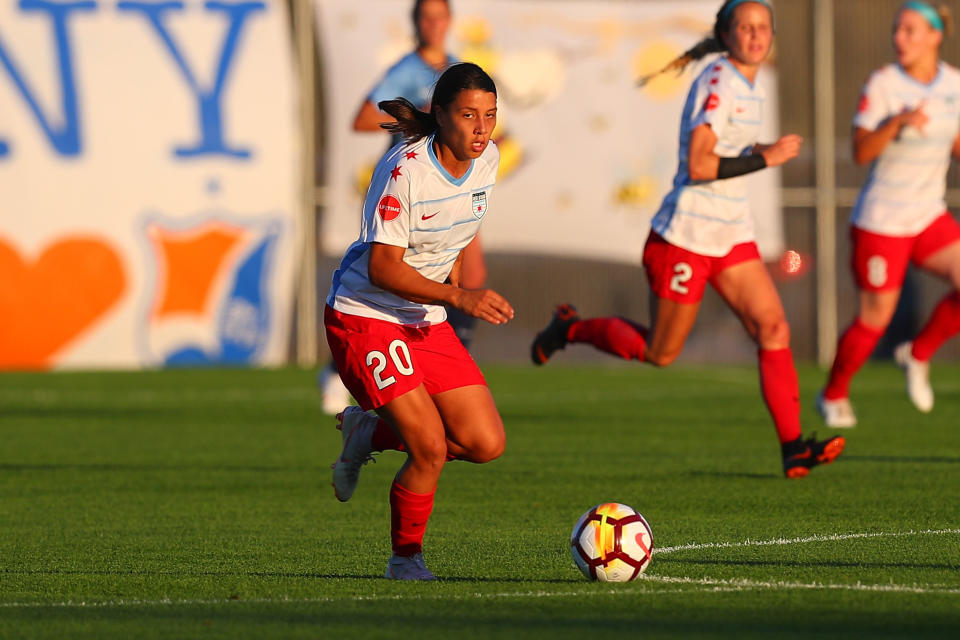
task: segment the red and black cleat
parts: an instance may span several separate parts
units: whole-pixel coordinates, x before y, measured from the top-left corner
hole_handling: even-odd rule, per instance
[[[817,441],[814,434],[810,438],[789,443],[783,444],[783,464],[784,472],[787,478],[799,478],[807,476],[812,468],[818,465],[832,463],[842,452],[845,445],[845,438],[841,436],[835,436],[821,441]]]
[[[565,348],[567,342],[567,336],[570,326],[580,320],[575,307],[568,303],[558,305],[551,321],[545,329],[537,334],[531,345],[531,359],[535,365],[543,365],[557,350]]]

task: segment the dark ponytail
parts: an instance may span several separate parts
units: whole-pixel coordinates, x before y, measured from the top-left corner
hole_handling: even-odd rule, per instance
[[[723,34],[728,33],[731,26],[735,7],[746,2],[757,2],[766,6],[771,12],[772,18],[772,9],[765,0],[726,0],[717,13],[712,35],[702,40],[658,71],[641,77],[638,81],[638,86],[645,86],[649,81],[666,72],[675,70],[679,76],[689,64],[713,53],[720,53],[728,50],[723,39]]]
[[[399,98],[378,102],[378,108],[398,121],[393,123],[381,123],[380,126],[392,134],[400,135],[407,143],[431,135],[438,127],[434,114],[421,111],[405,98]]]
[[[395,123],[381,123],[381,128],[402,137],[405,142],[413,142],[436,132],[439,127],[435,114],[438,109],[446,109],[461,91],[477,89],[497,94],[495,83],[485,71],[474,63],[459,63],[451,66],[442,74],[435,85],[430,113],[421,111],[403,97],[378,103],[379,109],[396,119]]]

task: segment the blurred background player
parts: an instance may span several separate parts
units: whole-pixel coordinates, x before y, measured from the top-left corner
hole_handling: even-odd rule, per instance
[[[797,156],[803,140],[797,135],[786,135],[771,145],[756,144],[763,117],[765,93],[755,82],[758,71],[770,51],[773,38],[772,8],[762,0],[727,0],[718,11],[713,37],[703,40],[663,70],[679,70],[710,53],[726,53],[704,69],[693,84],[686,101],[681,121],[678,173],[653,222],[643,255],[651,291],[651,330],[620,317],[581,320],[571,305],[560,305],[548,327],[536,336],[530,352],[535,364],[543,364],[557,350],[571,343],[587,343],[614,355],[666,367],[677,358],[694,323],[708,281],[740,319],[757,346],[762,393],[774,421],[781,445],[784,473],[792,478],[805,476],[815,465],[832,462],[843,450],[844,439],[836,437],[822,441],[802,437],[797,375],[790,346],[790,331],[780,299],[755,243],[753,221],[749,210],[746,174],[783,164]]]
[[[489,139],[496,122],[496,86],[479,66],[465,63],[452,66],[437,81],[430,113],[424,113],[402,98],[379,103],[397,121],[389,127],[407,142],[393,148],[378,162],[364,206],[360,237],[347,252],[333,278],[324,317],[328,341],[338,370],[360,407],[349,407],[338,416],[343,442],[342,453],[332,466],[335,495],[345,502],[355,491],[360,469],[376,450],[399,449],[408,454],[390,490],[392,548],[385,576],[405,580],[434,580],[422,557],[423,534],[432,509],[437,481],[446,461],[454,459],[483,463],[499,457],[506,441],[501,417],[479,368],[447,322],[444,304],[497,325],[512,319],[514,310],[502,296],[490,290],[461,288],[462,251],[474,238],[486,213],[498,169],[499,153]]]
[[[416,0],[411,13],[417,42],[416,49],[403,57],[391,67],[372,89],[358,111],[353,126],[354,130],[364,132],[384,132],[380,125],[395,122],[394,118],[377,107],[380,102],[402,97],[423,111],[429,109],[431,95],[434,85],[441,73],[458,60],[446,51],[446,40],[451,22],[451,9],[447,0]],[[337,413],[350,403],[350,397],[333,364],[329,363],[320,373],[319,380],[324,411],[330,414]],[[486,267],[483,257],[480,235],[463,251],[461,286],[470,289],[480,289],[486,280]],[[470,347],[477,320],[452,307],[448,311],[448,320],[465,346]],[[390,139],[391,148],[402,140],[395,132]]]
[[[895,18],[892,43],[898,60],[875,71],[864,86],[854,121],[853,152],[858,165],[872,163],[870,174],[859,196],[851,221],[852,267],[859,294],[859,313],[840,339],[829,379],[816,404],[828,427],[853,427],[857,420],[849,399],[850,381],[871,354],[894,316],[909,262],[951,283],[955,288],[940,301],[929,320],[913,341],[899,345],[894,352],[895,361],[905,371],[908,396],[919,412],[930,412],[935,400],[929,381],[929,359],[945,341],[960,331],[960,226],[947,210],[945,200],[946,178],[951,156],[960,159],[960,71],[939,59],[940,47],[951,26],[949,11],[944,6],[937,10],[927,2],[910,1],[902,5]]]

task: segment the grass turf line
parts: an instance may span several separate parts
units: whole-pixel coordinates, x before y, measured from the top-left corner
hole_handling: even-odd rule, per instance
[[[637,507],[651,522],[657,547],[957,528],[960,491],[960,368],[937,364],[932,372],[938,407],[929,415],[916,414],[903,395],[901,374],[892,367],[870,366],[854,381],[853,398],[862,424],[848,433],[848,449],[838,462],[794,483],[781,478],[776,440],[750,367],[655,370],[638,367],[586,368],[490,368],[485,370],[508,429],[505,457],[489,465],[452,464],[444,471],[426,544],[429,567],[446,580],[440,585],[400,585],[379,579],[388,553],[386,490],[403,457],[389,452],[364,469],[355,498],[345,505],[333,500],[327,467],[340,445],[332,420],[321,416],[311,374],[299,371],[170,371],[137,373],[7,374],[0,376],[0,520],[0,603],[124,602],[123,608],[0,608],[0,637],[317,637],[318,631],[375,637],[495,636],[570,637],[644,631],[666,637],[836,634],[935,635],[959,629],[960,535],[827,539],[811,544],[700,548],[655,555],[648,580],[613,588],[584,582],[571,563],[566,539],[578,514],[597,503],[614,499]],[[805,424],[824,433],[810,405],[823,376],[812,368],[801,371]],[[922,593],[852,590],[857,585],[917,587]],[[832,584],[848,590],[788,587]],[[145,603],[165,600],[183,604],[157,608]]]

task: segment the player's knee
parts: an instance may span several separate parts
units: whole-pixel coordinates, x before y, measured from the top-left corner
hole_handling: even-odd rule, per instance
[[[439,473],[447,459],[447,448],[445,439],[430,438],[414,443],[409,443],[408,450],[412,464],[423,472],[434,472]]]
[[[473,448],[472,453],[474,461],[478,463],[485,463],[490,462],[500,457],[503,453],[505,449],[505,437],[502,433],[498,435],[491,435],[485,438]]]
[[[789,347],[791,337],[789,324],[785,317],[781,316],[762,321],[758,326],[757,342],[761,348],[770,349],[780,349]]]
[[[679,356],[679,351],[663,351],[651,349],[646,352],[645,357],[646,362],[658,368],[664,368],[672,364]]]

